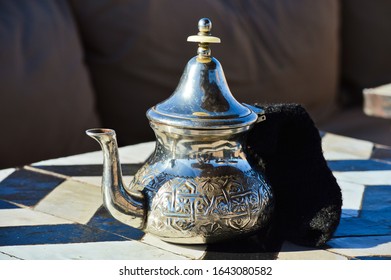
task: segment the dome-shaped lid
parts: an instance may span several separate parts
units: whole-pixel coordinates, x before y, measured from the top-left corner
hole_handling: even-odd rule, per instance
[[[211,56],[211,52],[209,48],[209,43],[219,43],[221,39],[211,36],[210,30],[212,26],[210,20],[204,18],[199,21],[199,31],[198,35],[188,37],[188,41],[199,42],[198,55],[190,60],[187,64],[180,81],[174,93],[166,100],[149,109],[146,116],[153,122],[160,123],[181,128],[208,129],[220,129],[233,128],[247,126],[253,123],[258,119],[258,115],[246,106],[239,103],[232,95],[226,82],[221,64],[216,59]]]

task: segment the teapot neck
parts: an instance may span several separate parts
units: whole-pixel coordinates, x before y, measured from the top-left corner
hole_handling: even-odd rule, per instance
[[[187,134],[180,135],[175,133],[168,133],[167,131],[159,129],[155,129],[155,133],[157,141],[157,145],[159,146],[158,150],[168,158],[179,159],[198,159],[206,155],[210,155],[214,158],[221,160],[224,158],[245,158],[243,148],[247,139],[247,133],[244,131],[233,133],[229,133],[216,130],[214,136],[211,131],[186,130]],[[181,132],[185,132],[182,129]]]

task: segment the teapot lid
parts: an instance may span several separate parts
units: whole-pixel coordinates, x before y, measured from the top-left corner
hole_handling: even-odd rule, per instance
[[[235,99],[230,91],[226,81],[222,67],[218,60],[211,56],[210,43],[220,43],[220,39],[211,35],[212,22],[206,18],[202,18],[198,23],[198,27],[199,31],[197,35],[189,36],[187,40],[193,42],[198,42],[197,56],[192,58],[187,64],[179,83],[175,91],[169,98],[149,109],[147,113],[147,116],[151,122],[182,128],[197,129],[223,129],[243,127],[248,126],[257,121],[258,115],[248,107],[240,103]]]

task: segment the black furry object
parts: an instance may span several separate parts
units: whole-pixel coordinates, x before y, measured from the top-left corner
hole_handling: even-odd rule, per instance
[[[266,121],[256,124],[249,134],[248,140],[249,158],[263,167],[266,177],[269,181],[273,189],[275,198],[275,207],[272,226],[273,235],[277,234],[281,238],[300,245],[317,247],[323,245],[331,238],[339,223],[341,214],[342,200],[341,190],[328,166],[323,154],[319,132],[310,116],[302,106],[295,104],[275,104],[271,105],[255,105],[265,110]]]

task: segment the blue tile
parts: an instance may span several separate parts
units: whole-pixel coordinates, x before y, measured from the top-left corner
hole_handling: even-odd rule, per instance
[[[333,237],[376,236],[391,235],[391,186],[387,185],[382,186],[366,186],[364,190],[361,209],[358,217],[348,217],[342,218],[338,227]],[[344,212],[348,211],[350,209],[344,209]]]
[[[362,208],[360,213],[360,217],[377,223],[382,223],[386,225],[391,225],[391,186],[387,185],[383,186],[366,186],[364,192],[362,204]]]
[[[378,171],[391,170],[391,163],[373,160],[330,160],[327,162],[329,167],[332,171],[338,171],[342,172],[351,171]]]
[[[28,245],[45,244],[55,244],[78,243],[94,242],[113,241],[125,241],[126,239],[114,234],[104,231],[92,228],[84,225],[76,224],[64,224],[60,225],[27,226],[7,227],[0,227],[0,246]]]
[[[109,212],[102,205],[88,223],[87,225],[104,230],[109,232],[114,233],[127,238],[135,240],[140,240],[145,234],[144,232],[138,229],[125,225],[113,218]]]
[[[14,202],[20,204],[28,206],[33,206],[60,184],[64,181],[64,179],[27,170],[22,169],[14,172],[0,182],[0,199]]]
[[[390,252],[390,256],[355,256],[354,259],[359,260],[391,260],[391,254]]]
[[[391,227],[387,225],[379,223],[374,222],[363,218],[352,217],[348,218],[342,218],[338,227],[336,231],[333,236],[336,237],[366,236],[371,235],[375,236],[376,235],[391,235]]]
[[[21,208],[11,203],[1,200],[0,201],[0,209],[6,209]]]
[[[340,237],[334,238],[327,242],[327,245],[335,249],[341,248],[346,249],[360,249],[373,248],[373,254],[374,256],[376,251],[375,247],[391,242],[391,235],[376,235],[374,236],[366,236]]]

